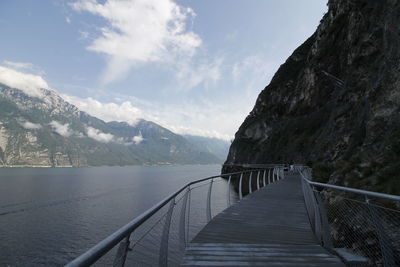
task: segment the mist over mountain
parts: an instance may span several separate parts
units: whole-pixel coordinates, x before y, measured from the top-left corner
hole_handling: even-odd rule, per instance
[[[190,143],[187,139],[155,123],[140,119],[134,126],[124,122],[106,122],[81,111],[76,107],[63,100],[54,90],[33,86],[37,84],[47,88],[45,82],[31,80],[33,87],[28,88],[22,87],[20,82],[15,84],[19,89],[0,83],[0,166],[89,166],[112,165],[161,164],[201,164],[218,163],[222,161],[219,157]]]
[[[198,149],[205,152],[213,154],[218,157],[221,161],[221,163],[225,161],[227,157],[229,149],[230,143],[229,141],[224,140],[216,138],[199,136],[189,135],[182,135]]]

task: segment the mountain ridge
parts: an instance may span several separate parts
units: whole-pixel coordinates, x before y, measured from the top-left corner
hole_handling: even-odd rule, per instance
[[[25,90],[10,87],[0,82],[0,166],[6,167],[11,166],[78,166],[168,164],[201,164],[220,163],[221,159],[210,153],[198,149],[181,135],[176,134],[158,124],[140,119],[135,126],[124,122],[107,122],[92,116],[66,101],[53,90],[42,88],[37,89],[34,95],[27,94]]]

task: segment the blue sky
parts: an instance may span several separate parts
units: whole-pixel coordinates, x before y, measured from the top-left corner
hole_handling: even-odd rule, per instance
[[[259,93],[266,86],[277,69],[295,49],[313,33],[326,10],[326,1],[318,0],[299,1],[295,0],[218,0],[70,0],[1,0],[0,5],[0,29],[2,36],[0,43],[0,66],[39,76],[53,89],[60,93],[65,99],[91,114],[108,121],[117,120],[133,123],[139,118],[152,120],[176,132],[218,137],[230,139],[252,108]]]

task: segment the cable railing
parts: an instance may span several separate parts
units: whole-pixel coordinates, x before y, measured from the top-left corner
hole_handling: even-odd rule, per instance
[[[328,184],[312,182],[312,171],[309,167],[296,166],[302,178],[302,187],[304,194],[304,198],[312,229],[317,239],[326,249],[339,256],[349,266],[400,266],[400,196],[391,195],[339,186]]]
[[[108,266],[132,266],[179,266],[184,254],[186,247],[196,235],[213,217],[245,196],[269,184],[284,178],[284,169],[283,165],[253,166],[248,165],[249,170],[218,175],[197,180],[187,184],[124,226],[66,265],[67,266],[87,266],[91,265]]]

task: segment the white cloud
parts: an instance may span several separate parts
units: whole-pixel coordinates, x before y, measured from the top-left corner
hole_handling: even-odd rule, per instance
[[[71,24],[71,19],[67,16],[66,18],[66,22],[69,24]]]
[[[264,84],[267,75],[267,79],[271,79],[276,70],[279,66],[279,63],[275,62],[271,62],[271,60],[266,60],[265,56],[259,55],[252,55],[254,56],[249,56],[245,58],[241,61],[234,64],[232,70],[232,75],[235,82],[242,80],[249,80],[249,74],[263,80]],[[258,91],[261,88],[257,88]]]
[[[24,71],[41,76],[45,74],[45,72],[36,66],[31,63],[25,62],[17,62],[5,60],[2,62],[8,67],[17,71]]]
[[[172,63],[179,59],[192,56],[195,52],[196,48],[200,46],[202,41],[198,35],[190,31],[186,31],[186,19],[196,16],[192,9],[179,6],[171,0],[134,0],[130,1],[122,0],[108,0],[101,4],[95,0],[80,0],[70,4],[73,9],[77,11],[87,11],[106,20],[107,26],[101,28],[101,34],[95,39],[87,49],[110,56],[104,79],[105,83],[113,81],[122,77],[133,67],[141,63],[155,62]]]
[[[195,66],[189,62],[182,63],[177,65],[178,68],[176,73],[176,77],[180,86],[178,87],[188,90],[203,84],[207,88],[212,85],[215,85],[217,81],[221,78],[221,67],[223,62],[223,58],[217,58],[214,62],[199,64]]]
[[[279,65],[274,61],[267,60],[263,54],[247,57],[231,66],[231,77],[235,79],[233,87],[229,94],[210,93],[212,100],[207,98],[185,99],[173,104],[167,103],[148,102],[129,96],[117,95],[111,98],[113,102],[104,103],[92,98],[82,98],[63,95],[64,99],[90,114],[106,121],[125,121],[133,125],[140,119],[152,121],[176,133],[213,137],[226,140],[232,139],[234,134],[251,110],[260,91],[268,82]],[[212,83],[217,82],[221,73],[221,66],[224,59],[220,58],[199,68],[199,72],[210,72],[209,77],[210,88],[217,88]],[[186,74],[181,74],[182,81],[186,80],[192,87],[202,83],[206,86],[206,81],[195,76],[196,72],[188,70]]]
[[[225,140],[230,140],[234,137],[232,136],[227,134],[223,134],[217,131],[213,130],[204,130],[193,128],[186,127],[182,126],[172,126],[170,129],[175,132],[184,135],[190,135],[207,137],[220,139]]]
[[[82,40],[87,39],[89,36],[89,32],[85,31],[79,31],[80,37],[79,39]]]
[[[21,90],[29,96],[42,98],[44,93],[39,89],[43,88],[46,89],[50,89],[46,82],[41,76],[19,72],[15,70],[6,67],[0,66],[0,82],[10,87],[15,88]]]
[[[136,107],[129,101],[125,101],[119,104],[115,103],[103,103],[97,100],[90,97],[85,99],[73,96],[66,95],[62,95],[62,98],[68,102],[75,105],[81,110],[86,112],[93,116],[98,117],[106,121],[122,121],[127,122],[132,125],[136,124],[139,119],[146,117],[140,109]]]
[[[241,88],[241,94],[244,94],[248,99],[252,97],[255,101],[255,98],[260,92],[270,81],[280,65],[280,61],[272,60],[268,58],[264,55],[255,55],[246,57],[241,61],[234,64],[231,72],[235,88]],[[250,107],[254,105],[254,102],[251,101],[246,103]]]
[[[107,143],[113,141],[114,137],[114,135],[107,133],[105,133],[97,129],[89,126],[86,128],[88,137],[100,142]]]
[[[61,122],[55,121],[54,120],[49,123],[54,131],[62,136],[67,137],[71,136],[73,133],[73,131],[69,129],[69,125],[68,123],[64,124],[60,123]]]
[[[8,66],[15,69],[19,69],[32,70],[34,69],[34,65],[30,63],[22,62],[15,62],[4,60],[3,63]]]
[[[144,139],[141,133],[139,133],[139,135],[133,137],[132,140],[134,144],[138,144],[142,142]]]
[[[23,122],[20,122],[21,126],[26,129],[40,129],[42,126],[39,124],[34,123],[27,121]]]
[[[82,98],[63,95],[62,97],[67,101],[76,106],[81,110],[106,121],[125,121],[134,126],[139,119],[143,119],[152,121],[178,134],[187,134],[218,138],[226,140],[230,140],[235,132],[250,110],[248,110],[249,105],[242,103],[254,102],[254,98],[244,99],[235,99],[228,97],[225,100],[231,105],[217,105],[213,103],[201,103],[197,104],[191,103],[179,104],[174,106],[157,103],[152,104],[142,101],[136,101],[135,104],[130,101],[125,101],[121,103],[103,103],[92,98]]]

